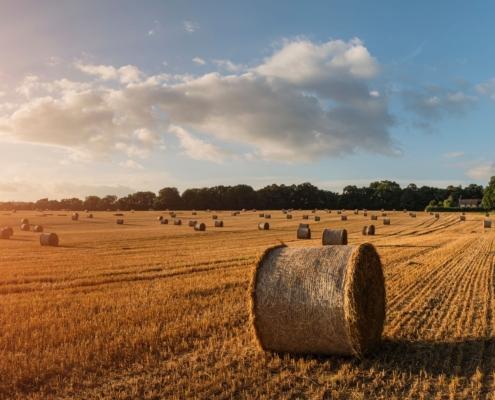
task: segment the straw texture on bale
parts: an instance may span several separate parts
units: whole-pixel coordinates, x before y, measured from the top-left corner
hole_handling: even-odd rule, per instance
[[[263,222],[258,224],[258,229],[261,230],[269,230],[269,223],[265,222]]]
[[[326,246],[327,245],[347,245],[348,241],[347,236],[347,231],[346,229],[340,230],[324,229],[322,236],[322,245]]]
[[[116,222],[116,224],[121,225],[125,224],[124,223],[124,220],[122,219],[117,219]]]
[[[341,220],[343,221],[347,221],[347,216],[345,215],[341,215]]]
[[[20,228],[22,232],[23,231],[30,231],[30,225],[28,224],[22,224]]]
[[[297,239],[311,239],[311,230],[309,224],[299,224],[299,226],[297,230]]]
[[[490,219],[485,219],[484,222],[484,228],[491,228],[492,226],[492,220]]]
[[[370,244],[362,244],[357,246],[335,246],[312,248],[290,248],[282,245],[269,249],[263,254],[258,263],[250,286],[251,302],[251,320],[257,340],[262,349],[283,353],[337,355],[352,355],[361,356],[372,350],[380,343],[385,317],[385,292],[384,279],[380,259],[374,247]]]
[[[182,225],[182,221],[179,219],[175,219],[174,221],[174,225]]]
[[[59,245],[59,239],[57,234],[53,233],[44,233],[40,235],[40,242],[41,246],[55,246],[55,247]]]
[[[384,218],[383,220],[383,224],[386,225],[390,225],[390,219],[388,218]]]
[[[224,225],[223,221],[221,220],[216,220],[214,226],[217,227],[223,227]]]
[[[203,223],[196,223],[194,227],[194,230],[197,231],[205,231],[206,229],[206,225]]]
[[[374,225],[370,225],[367,230],[367,235],[375,235],[375,227]]]
[[[168,224],[169,220],[168,222],[168,219],[162,219],[160,222],[160,224]]]
[[[38,232],[43,232],[43,227],[40,225],[35,225],[33,228],[33,232],[35,232],[40,233]]]

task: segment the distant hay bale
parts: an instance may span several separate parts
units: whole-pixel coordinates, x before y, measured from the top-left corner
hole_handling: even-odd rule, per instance
[[[214,224],[215,227],[224,227],[224,222],[221,220],[216,220]]]
[[[21,231],[30,231],[30,225],[28,224],[22,224],[20,227]]]
[[[304,224],[300,223],[298,228],[297,231],[297,239],[311,239],[311,230],[309,224]]]
[[[204,231],[206,230],[206,226],[204,222],[203,224],[202,222],[200,223],[196,223],[194,226],[194,230],[197,231]]]
[[[378,217],[375,215],[371,215],[371,220],[378,220]]]
[[[342,213],[342,211],[338,210],[337,213],[339,215],[343,214]]]
[[[286,214],[286,219],[292,219],[292,214]]]
[[[492,226],[492,220],[490,219],[485,219],[483,224],[484,228],[491,228]]]
[[[178,225],[176,226],[182,225],[182,221],[179,219],[175,219],[174,221],[174,225]]]
[[[28,224],[29,224],[29,220],[26,218],[22,218],[20,222],[21,225]]]
[[[260,218],[264,218],[265,214],[264,213],[260,213],[259,216]]]
[[[33,232],[37,232],[38,233],[43,232],[43,227],[40,225],[35,225],[33,228]]]
[[[362,235],[367,235],[368,230],[368,226],[363,226],[362,231]]]
[[[160,224],[168,225],[167,224],[169,223],[168,219],[162,218],[164,219],[160,220]]]
[[[157,218],[157,222],[158,220],[159,222],[163,220],[165,218],[162,216],[158,216]]]
[[[355,209],[354,212],[355,215],[358,215],[359,214],[359,210],[357,209]]]
[[[198,214],[197,213],[196,211],[192,211],[192,215],[194,216]]]
[[[314,218],[315,222],[319,222],[321,218],[319,217],[321,216],[315,216]]]
[[[116,222],[116,224],[121,225],[125,224],[124,223],[124,219],[117,219]]]
[[[93,219],[93,213],[92,215],[91,213],[87,215],[88,220],[89,219]]]
[[[172,211],[170,211],[169,214],[171,218],[175,218],[176,217],[176,213]]]
[[[466,219],[467,218],[463,215],[462,214],[459,218],[460,221],[465,221]]]
[[[411,212],[409,213],[410,217],[415,218],[416,218],[416,213]]]
[[[11,228],[5,227],[4,227],[0,229],[0,239],[10,239],[10,238],[12,235],[11,230],[12,232]]]
[[[437,219],[439,219],[440,216],[439,213],[435,213],[434,217]]]
[[[388,218],[384,218],[383,220],[383,224],[386,225],[390,225],[390,219]]]
[[[345,215],[341,215],[341,221],[347,221],[347,216]]]
[[[309,216],[307,215],[302,215],[302,219],[304,220],[308,220],[309,218]]]
[[[324,229],[322,236],[322,244],[323,246],[332,245],[347,245],[348,241],[347,234],[347,230],[345,229],[340,230]]]
[[[271,219],[271,214],[265,214],[265,219]]]
[[[190,227],[196,227],[194,226],[198,223],[197,222],[196,220],[189,220],[188,225]]]
[[[381,216],[384,217],[388,216],[387,215],[387,213],[383,212],[382,212]]]
[[[124,214],[122,213],[115,213],[112,215],[117,216],[124,216]]]
[[[312,209],[314,210],[311,210],[311,213],[316,213],[316,209]]]
[[[269,230],[269,223],[267,222],[262,222],[258,224],[258,230]]]
[[[375,227],[374,225],[370,225],[367,230],[367,235],[371,235],[369,236],[375,235]]]
[[[77,213],[73,213],[71,216],[71,220],[74,221],[78,221],[79,219],[79,214]]]
[[[251,320],[257,340],[262,349],[282,353],[362,356],[372,350],[380,343],[385,319],[385,287],[381,261],[374,247],[370,243],[353,246],[330,246],[314,248],[293,248],[278,246],[267,250],[257,264],[251,283]]]
[[[368,216],[368,214],[365,210],[365,212],[363,212],[363,216],[366,217]]]
[[[212,219],[214,220],[218,219],[218,216],[216,215],[212,215]]]
[[[233,212],[232,211],[231,216],[235,216],[239,215],[239,212],[235,211],[236,212]]]
[[[40,242],[41,246],[50,246],[57,247],[59,244],[59,239],[57,234],[53,233],[44,233],[40,235]]]
[[[485,213],[485,217],[490,217],[490,215],[487,211],[487,213]]]

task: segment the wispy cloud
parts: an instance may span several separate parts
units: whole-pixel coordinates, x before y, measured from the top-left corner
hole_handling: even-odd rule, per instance
[[[197,31],[200,27],[198,23],[188,20],[187,20],[183,22],[183,26],[186,32],[191,33],[193,33]]]
[[[444,154],[443,156],[446,158],[451,159],[460,158],[464,156],[466,154],[463,152],[459,151],[455,151],[453,152],[449,152]]]
[[[473,166],[466,171],[466,175],[471,178],[479,180],[488,180],[491,176],[495,176],[495,161],[488,161],[486,162],[482,162],[478,164]]]
[[[203,59],[199,57],[195,57],[191,60],[196,64],[201,65],[205,65],[206,63],[207,62]]]

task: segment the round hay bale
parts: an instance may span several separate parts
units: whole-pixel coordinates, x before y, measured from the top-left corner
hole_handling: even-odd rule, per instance
[[[297,230],[297,239],[311,239],[311,230],[309,224],[299,224],[299,226]]]
[[[73,213],[71,216],[72,221],[78,221],[79,219],[79,214],[77,213]]]
[[[251,302],[251,320],[257,340],[262,349],[276,352],[300,354],[351,355],[361,356],[372,350],[380,343],[385,319],[385,287],[381,261],[374,247],[370,243],[353,246],[336,246],[312,248],[291,248],[284,246],[278,246],[267,250],[259,260],[250,286]]]
[[[382,212],[381,216],[384,217],[388,216],[387,215],[387,213],[383,212]]]
[[[302,219],[304,220],[308,220],[309,218],[309,216],[307,215],[302,215]]]
[[[343,214],[342,213],[342,211],[338,210],[337,213],[339,215]]]
[[[434,219],[439,219],[440,216],[439,213],[435,213],[434,217],[436,218]]]
[[[182,221],[179,219],[175,219],[174,221],[174,225],[182,225]]]
[[[386,225],[390,225],[390,219],[388,218],[384,218],[383,220],[383,224]]]
[[[359,214],[359,210],[357,209],[355,209],[354,212],[355,215],[358,215]]]
[[[93,219],[94,215],[93,217],[93,214],[88,214],[87,217],[89,219]]]
[[[315,222],[319,222],[321,218],[319,217],[321,216],[315,216],[314,218]]]
[[[124,219],[117,219],[116,222],[116,224],[121,225],[125,224],[124,223]]]
[[[265,219],[271,219],[271,214],[265,214]]]
[[[347,245],[348,241],[347,234],[347,230],[345,229],[340,230],[324,229],[322,236],[322,244],[323,246],[330,245]]]
[[[375,215],[371,215],[371,220],[376,220],[379,218]]]
[[[194,226],[198,223],[197,222],[196,220],[189,220],[188,225],[190,227],[196,227]]]
[[[488,212],[485,214],[485,218],[486,216],[487,218],[491,216],[490,215]]]
[[[21,231],[30,231],[30,225],[28,224],[22,224],[20,227]]]
[[[260,213],[259,216],[260,218],[264,218],[265,214],[264,213]]]
[[[22,224],[20,225],[28,224],[29,226],[29,220],[26,218],[22,218],[20,222]]]
[[[192,211],[192,215],[194,216],[198,214],[197,213],[196,211]]]
[[[9,236],[13,236],[14,235],[14,231],[12,227],[4,227],[1,229],[4,229]]]
[[[368,214],[365,210],[365,212],[363,212],[363,216],[366,217],[368,216]]]
[[[375,235],[375,227],[374,225],[370,225],[367,230],[367,235],[371,235],[369,236]]]
[[[462,214],[459,218],[460,221],[465,221],[466,219],[467,218],[463,215]]]
[[[258,229],[261,230],[269,230],[269,223],[267,222],[262,222],[258,224]]]
[[[416,218],[416,213],[413,213],[411,212],[409,213],[410,217],[415,218]]]
[[[212,219],[214,220],[218,219],[218,216],[216,215],[212,215]]]
[[[369,226],[364,226],[362,230],[362,235],[367,235],[368,227]]]
[[[345,215],[341,215],[341,221],[347,221],[347,216]]]
[[[57,234],[53,233],[44,233],[40,235],[40,242],[41,246],[52,246],[57,247],[59,244],[59,239]]]
[[[491,228],[492,226],[492,220],[490,219],[485,219],[483,224],[484,228]]]
[[[214,226],[217,227],[224,227],[224,224],[222,220],[216,220]]]
[[[11,228],[4,227],[0,229],[0,239],[10,239],[11,235],[12,236],[9,229]]]
[[[170,212],[169,213],[169,214],[171,218],[175,218],[176,217],[176,213],[172,211]]]
[[[124,216],[124,214],[122,213],[114,213],[114,216]]]
[[[169,223],[168,219],[163,218],[160,222],[160,224],[168,225],[167,224]]]
[[[159,216],[158,218],[157,216],[157,221],[159,221],[159,222],[163,220],[165,218],[163,216]]]
[[[292,214],[286,214],[286,219],[292,219]]]
[[[40,225],[35,225],[33,228],[33,232],[37,232],[38,233],[43,232],[43,227]]]
[[[197,231],[204,231],[206,230],[206,226],[205,223],[196,223],[194,227],[194,230]]]

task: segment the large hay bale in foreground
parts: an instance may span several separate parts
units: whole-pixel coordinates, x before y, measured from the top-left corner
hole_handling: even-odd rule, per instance
[[[30,231],[30,225],[28,224],[22,224],[20,227],[21,231]]]
[[[297,239],[311,239],[311,230],[309,224],[304,224],[300,223],[298,228],[297,231]]]
[[[196,223],[194,226],[194,230],[197,231],[204,231],[206,230],[206,226],[205,223]]]
[[[347,230],[345,229],[340,230],[324,229],[322,236],[322,245],[326,246],[327,245],[347,245],[348,241],[347,234]]]
[[[269,230],[269,223],[267,222],[262,222],[258,224],[258,229],[261,230]]]
[[[35,225],[33,228],[33,232],[37,232],[38,233],[43,232],[43,227],[40,225]]]
[[[222,220],[216,220],[214,224],[215,227],[224,227],[224,224]]]
[[[40,242],[41,246],[53,246],[55,247],[59,245],[59,239],[57,234],[53,233],[44,233],[40,235]]]
[[[278,352],[299,354],[352,355],[362,356],[377,346],[381,339],[385,317],[385,284],[380,259],[374,247],[370,243],[354,246],[332,246],[313,248],[292,248],[280,246],[267,250],[259,260],[251,284],[251,318],[257,340],[263,349]]]
[[[483,224],[484,228],[491,228],[492,226],[492,220],[490,219],[485,219]]]

